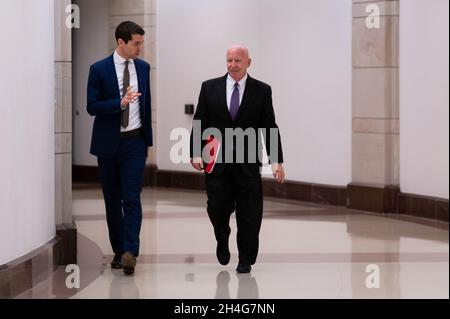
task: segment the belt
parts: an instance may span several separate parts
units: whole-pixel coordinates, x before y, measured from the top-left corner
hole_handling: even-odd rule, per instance
[[[120,138],[128,138],[142,135],[142,131],[141,128],[140,128],[132,130],[123,132],[120,133]]]

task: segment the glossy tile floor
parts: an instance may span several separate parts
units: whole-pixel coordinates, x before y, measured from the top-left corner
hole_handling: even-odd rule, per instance
[[[78,248],[80,272],[80,289],[67,289],[65,283],[68,275],[62,267],[50,278],[18,297],[27,298],[179,298],[187,299],[198,298],[283,298],[290,299],[313,298],[449,298],[449,240],[448,223],[433,222],[416,218],[390,217],[338,207],[266,198],[263,223],[260,238],[260,254],[251,274],[237,274],[235,270],[237,259],[235,220],[232,216],[232,233],[230,237],[231,263],[223,267],[216,261],[213,231],[206,213],[206,196],[204,192],[154,188],[144,188],[142,195],[144,217],[141,234],[141,253],[135,275],[127,278],[120,270],[112,270],[109,265],[112,255],[107,233],[103,199],[100,189],[78,186],[73,191],[73,213],[79,234]]]

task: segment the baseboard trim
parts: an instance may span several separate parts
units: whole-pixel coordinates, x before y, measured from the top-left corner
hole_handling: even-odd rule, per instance
[[[205,178],[202,173],[195,173],[176,171],[161,170],[157,170],[156,175],[156,186],[183,189],[204,190],[206,189]]]
[[[0,299],[8,299],[13,298],[30,289],[34,286],[51,276],[57,268],[58,250],[58,246],[62,239],[56,236],[45,244],[29,253],[4,265],[0,266]]]
[[[393,214],[397,213],[398,200],[398,196],[400,193],[400,189],[398,186],[390,185],[382,187],[373,186],[361,184],[352,183],[347,186],[348,192],[348,207],[350,208],[364,210],[381,213],[389,213]]]
[[[82,183],[96,183],[100,184],[100,180],[99,176],[98,167],[96,166],[87,166],[73,165],[72,168],[72,180],[73,182]]]
[[[449,201],[446,199],[417,195],[412,194],[400,193],[398,199],[398,214],[402,214],[411,215],[424,218],[449,222]]]
[[[89,183],[100,184],[100,179],[98,170],[98,166],[90,166],[72,165],[72,178],[73,182],[80,183]],[[150,165],[145,167],[144,176],[144,186],[156,186],[156,182],[157,178],[156,175],[157,169],[156,165]]]
[[[59,243],[57,244],[55,257],[57,265],[77,264],[77,230],[75,224],[60,224],[56,226],[56,234],[60,239]]]

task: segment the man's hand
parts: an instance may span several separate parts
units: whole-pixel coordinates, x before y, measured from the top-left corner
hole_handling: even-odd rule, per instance
[[[195,170],[202,171],[204,170],[203,159],[201,157],[198,157],[191,159],[191,164]]]
[[[283,166],[283,164],[279,163],[275,163],[273,164],[272,165],[272,170],[274,178],[280,183],[284,183],[285,179],[285,172]]]
[[[125,95],[122,99],[121,102],[121,108],[124,109],[130,103],[134,103],[137,99],[138,97],[142,95],[141,93],[137,92],[133,92],[131,91],[132,87],[130,86],[129,86]]]

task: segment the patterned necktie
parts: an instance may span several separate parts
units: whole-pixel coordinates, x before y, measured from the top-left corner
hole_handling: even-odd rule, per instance
[[[230,114],[233,121],[235,121],[239,108],[239,103],[240,99],[239,94],[239,84],[237,81],[234,86],[234,88],[231,99],[230,106]]]
[[[129,87],[130,81],[130,76],[128,67],[129,63],[129,61],[125,61],[125,65],[123,81],[123,88],[122,86],[123,97],[125,96],[127,92],[127,88]],[[121,115],[121,124],[123,128],[127,128],[127,127],[129,123],[129,103],[122,112]]]

